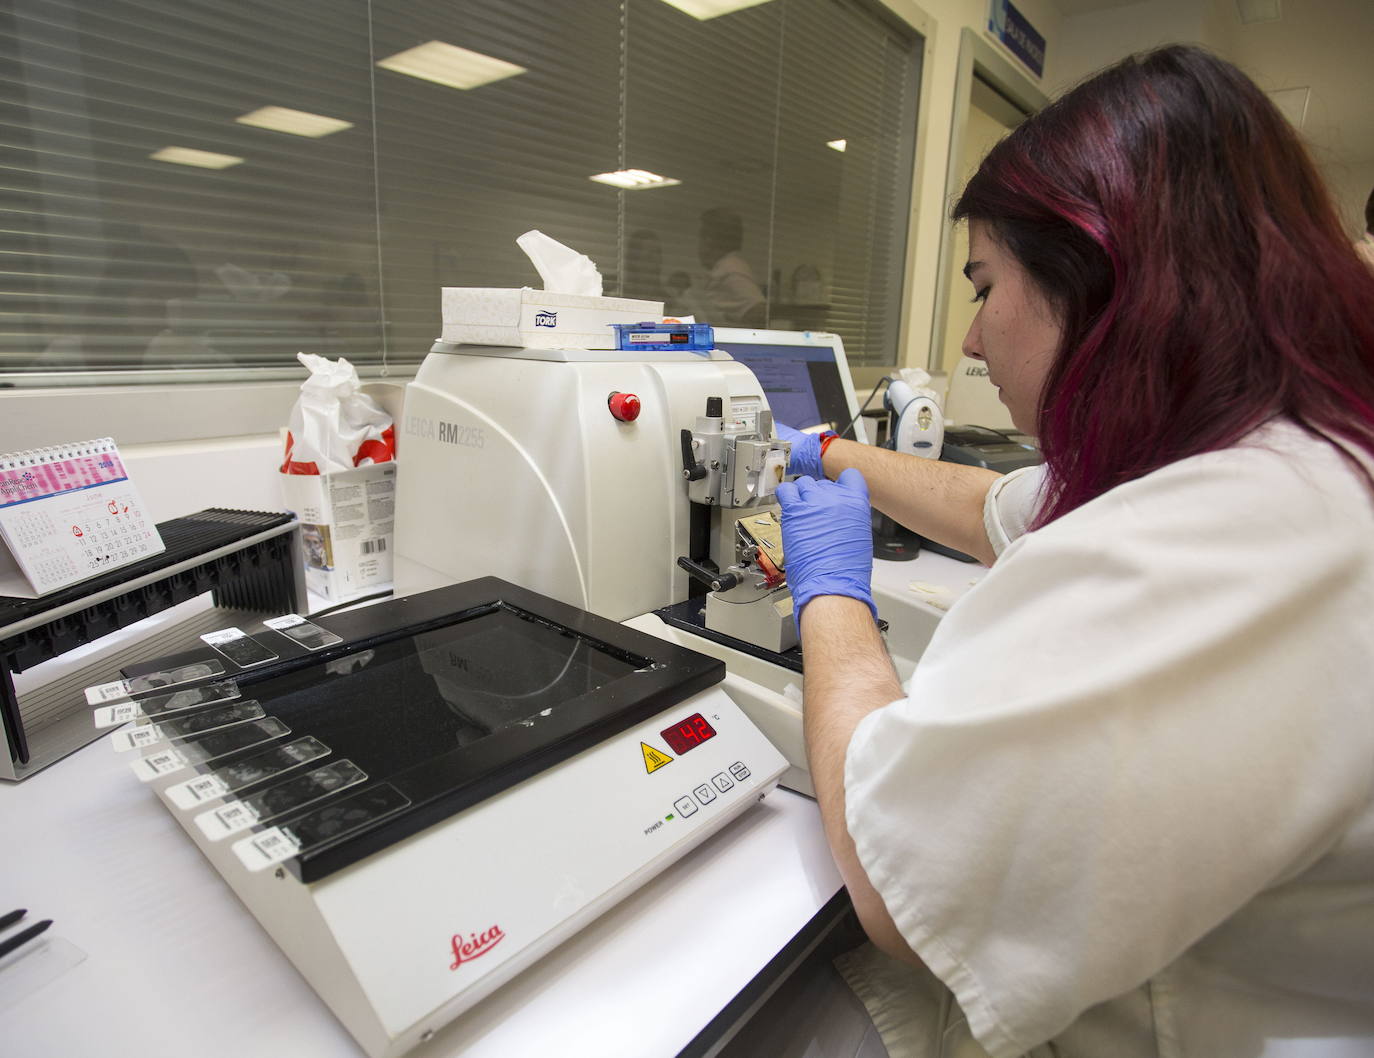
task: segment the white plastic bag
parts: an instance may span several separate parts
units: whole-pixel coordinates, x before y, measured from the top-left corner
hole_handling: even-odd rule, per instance
[[[310,373],[289,418],[285,457],[281,472],[289,474],[326,474],[368,464],[387,462],[395,457],[394,421],[373,399],[360,391],[360,382],[355,368],[344,357],[333,362],[322,356],[301,352],[297,357]]]

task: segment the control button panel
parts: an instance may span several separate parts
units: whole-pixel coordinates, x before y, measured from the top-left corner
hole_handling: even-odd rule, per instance
[[[709,783],[704,783],[693,789],[692,796],[682,796],[673,802],[674,809],[679,817],[688,817],[698,812],[698,803],[704,807],[716,800],[718,793],[723,794],[733,789],[736,782],[742,782],[750,777],[751,773],[748,767],[742,762],[737,761],[727,767],[734,780],[724,772],[716,773]]]

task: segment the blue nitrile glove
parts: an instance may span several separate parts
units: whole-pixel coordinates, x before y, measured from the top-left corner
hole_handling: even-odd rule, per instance
[[[826,478],[822,466],[820,446],[821,438],[819,434],[802,432],[775,421],[775,427],[779,438],[792,444],[790,455],[786,471],[787,475],[803,475],[819,479]]]
[[[799,623],[803,607],[817,595],[840,595],[864,601],[877,618],[871,590],[873,544],[869,495],[865,479],[856,468],[847,468],[835,482],[804,477],[779,485],[775,493],[782,509],[781,523],[786,577],[794,599],[794,613]]]

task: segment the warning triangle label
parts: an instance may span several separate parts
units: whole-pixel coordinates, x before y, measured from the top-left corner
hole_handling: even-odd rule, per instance
[[[646,772],[651,774],[658,769],[667,764],[672,762],[673,758],[649,745],[641,741],[641,746]]]

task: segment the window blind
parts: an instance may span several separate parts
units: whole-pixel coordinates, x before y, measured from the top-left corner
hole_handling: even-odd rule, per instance
[[[653,297],[712,321],[839,331],[856,363],[890,363],[895,358],[919,76],[919,38],[872,7],[847,0],[775,0],[703,23],[658,0],[299,0],[287,5],[251,0],[7,0],[0,10],[0,209],[5,231],[0,370],[16,377],[42,372],[297,368],[293,355],[302,350],[368,363],[417,361],[440,331],[439,287],[540,285],[514,238],[535,227],[594,258],[609,292]],[[523,71],[466,91],[377,66],[378,61],[435,40],[514,65]],[[748,321],[712,301],[712,272],[735,232],[734,261],[758,288]],[[240,121],[270,106],[338,123],[321,136]],[[681,183],[651,190],[620,191],[588,177],[629,167],[651,170]]]

